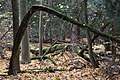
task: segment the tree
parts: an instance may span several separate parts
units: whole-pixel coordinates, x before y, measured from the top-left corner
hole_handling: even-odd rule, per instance
[[[24,35],[22,39],[21,45],[22,59],[22,63],[25,63],[23,64],[28,63],[30,62],[30,55],[29,42],[29,26],[26,30]],[[21,21],[26,13],[26,6],[27,0],[20,0],[20,12],[21,16],[20,14]]]
[[[42,51],[43,37],[43,33],[42,20],[42,12],[40,10],[39,21],[39,54],[42,55],[43,54]],[[42,5],[42,0],[40,0],[40,5]]]
[[[11,0],[12,5],[13,19],[13,38],[15,41],[15,37],[18,30],[19,24],[19,16],[18,5],[18,1],[16,0]],[[19,72],[20,72],[20,68],[19,59],[19,53],[20,53],[18,48],[17,54],[16,52],[15,54],[13,50],[12,55],[10,59],[10,62],[8,74],[15,74]]]
[[[106,13],[109,18],[109,20],[114,20],[112,21],[111,30],[109,30],[109,33],[114,36],[119,37],[120,33],[120,26],[119,28],[120,22],[120,0],[104,0],[105,4],[106,9],[105,7],[106,11]],[[113,65],[115,63],[116,55],[116,43],[112,41],[111,45],[112,55],[113,61]],[[118,43],[117,47],[119,45]]]
[[[73,45],[73,49],[74,48],[76,47],[79,40],[79,27],[78,26],[73,24],[72,26],[72,30],[71,41]],[[78,12],[79,9],[78,9],[76,4],[78,0],[72,0],[72,8],[73,12],[72,15],[73,19],[78,20],[79,16],[78,14],[79,10]]]
[[[94,68],[98,67],[98,64],[95,60],[94,55],[92,49],[92,42],[90,33],[88,29],[86,29],[86,35],[88,43],[88,51],[91,63],[92,63],[93,67],[96,67]],[[84,21],[85,25],[88,25],[88,21],[87,8],[87,0],[84,0]]]

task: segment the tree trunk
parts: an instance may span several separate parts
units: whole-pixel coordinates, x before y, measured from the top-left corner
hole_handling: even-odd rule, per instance
[[[91,63],[92,63],[93,67],[96,67],[94,68],[98,67],[98,64],[95,59],[92,49],[92,42],[90,33],[88,29],[86,29],[86,35],[88,43],[88,48],[89,50],[88,51]],[[85,25],[88,25],[88,21],[87,8],[87,0],[84,0],[84,21]]]
[[[53,31],[52,33],[53,29],[52,31],[53,26],[52,28],[53,24],[51,20],[49,23],[50,27],[49,25],[50,29],[49,27],[50,33],[50,40],[51,46],[53,43]]]
[[[28,29],[29,31],[29,26],[26,30],[21,42],[21,46],[22,56],[22,63],[25,64],[30,63],[30,55],[29,42],[29,33]],[[20,0],[20,15],[21,21],[26,13],[26,8],[27,4],[26,6],[27,1],[25,0]]]
[[[113,65],[115,64],[116,54],[116,44],[113,40],[111,45],[112,53]],[[115,36],[115,26],[113,22],[112,27],[112,35]]]
[[[62,27],[62,35],[61,40],[65,41],[66,35],[64,28],[65,30],[65,26],[66,22],[64,21],[61,27]]]
[[[11,75],[16,75],[16,73],[20,72],[20,68],[19,59],[19,52],[20,54],[19,45],[18,48],[17,52],[13,51],[12,54],[11,59],[10,57],[10,62],[8,74]],[[15,42],[15,37],[18,30],[19,24],[19,14],[18,5],[18,1],[16,0],[11,0],[12,5],[13,19],[13,38]]]
[[[39,19],[39,55],[40,55],[44,54],[42,52],[43,47],[42,49],[43,39],[43,33],[42,20],[42,12],[40,10]],[[40,0],[40,5],[42,5],[42,0]]]
[[[72,26],[72,30],[71,41],[72,45],[73,43],[73,48],[72,53],[75,47],[76,47],[79,40],[79,27],[78,26],[73,24]],[[72,0],[72,11],[73,11],[72,15],[73,19],[74,19],[78,20],[79,16],[78,15],[78,9],[76,4],[78,0]]]

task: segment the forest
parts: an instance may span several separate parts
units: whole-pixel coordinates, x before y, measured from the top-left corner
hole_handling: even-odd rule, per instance
[[[120,80],[120,22],[120,0],[0,0],[0,80]]]

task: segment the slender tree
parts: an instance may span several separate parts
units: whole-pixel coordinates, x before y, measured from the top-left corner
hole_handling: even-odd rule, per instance
[[[29,42],[29,32],[28,28],[29,30],[29,26],[26,30],[22,39],[21,45],[22,57],[22,62],[23,64],[31,62],[30,61],[30,55]],[[26,6],[27,0],[20,0],[20,19],[22,20],[24,16],[26,13],[26,8],[27,4]]]
[[[76,46],[79,40],[79,36],[78,38],[79,34],[79,27],[78,26],[73,24],[72,26],[72,30],[71,41],[72,45],[73,43],[73,48]],[[78,20],[79,16],[78,15],[78,10],[77,5],[76,5],[78,0],[72,0],[72,9],[73,13],[72,11],[72,17],[76,20]]]
[[[42,49],[43,37],[43,33],[42,20],[42,12],[40,10],[39,21],[39,54],[42,55],[43,53],[42,54]],[[42,0],[40,0],[40,5],[42,5]]]
[[[90,33],[88,29],[86,29],[86,35],[88,43],[88,48],[89,50],[88,51],[91,63],[92,63],[93,67],[96,67],[94,68],[98,67],[98,64],[95,59],[93,54],[92,47],[92,42]],[[84,0],[84,21],[85,25],[88,25],[88,21],[87,8],[87,0]]]
[[[14,75],[19,72],[20,72],[20,68],[19,59],[19,55],[20,51],[18,49],[17,53],[13,53],[15,52],[13,50],[12,55],[10,59],[10,62],[8,74],[11,75],[9,74],[14,74]],[[19,15],[18,4],[18,0],[11,0],[12,5],[13,19],[13,38],[15,41],[15,36],[18,30],[19,24]]]

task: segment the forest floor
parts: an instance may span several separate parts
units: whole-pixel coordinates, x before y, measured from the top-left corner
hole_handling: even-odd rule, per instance
[[[101,61],[100,64],[99,68],[93,69],[95,68],[91,67],[91,63],[89,66],[88,63],[78,56],[76,55],[73,57],[71,53],[66,51],[63,55],[60,54],[53,57],[52,58],[55,62],[58,65],[54,65],[51,61],[47,59],[43,61],[36,60],[32,60],[31,63],[27,64],[20,64],[20,66],[22,73],[18,73],[17,76],[8,76],[7,74],[9,63],[10,58],[11,54],[11,51],[6,51],[6,52],[5,56],[3,60],[0,60],[0,80],[120,80],[120,75],[119,73],[120,69],[120,65],[116,63],[117,64],[111,65],[111,62],[104,60],[106,61]],[[53,53],[48,54],[49,55]],[[54,71],[55,70],[57,71]]]

